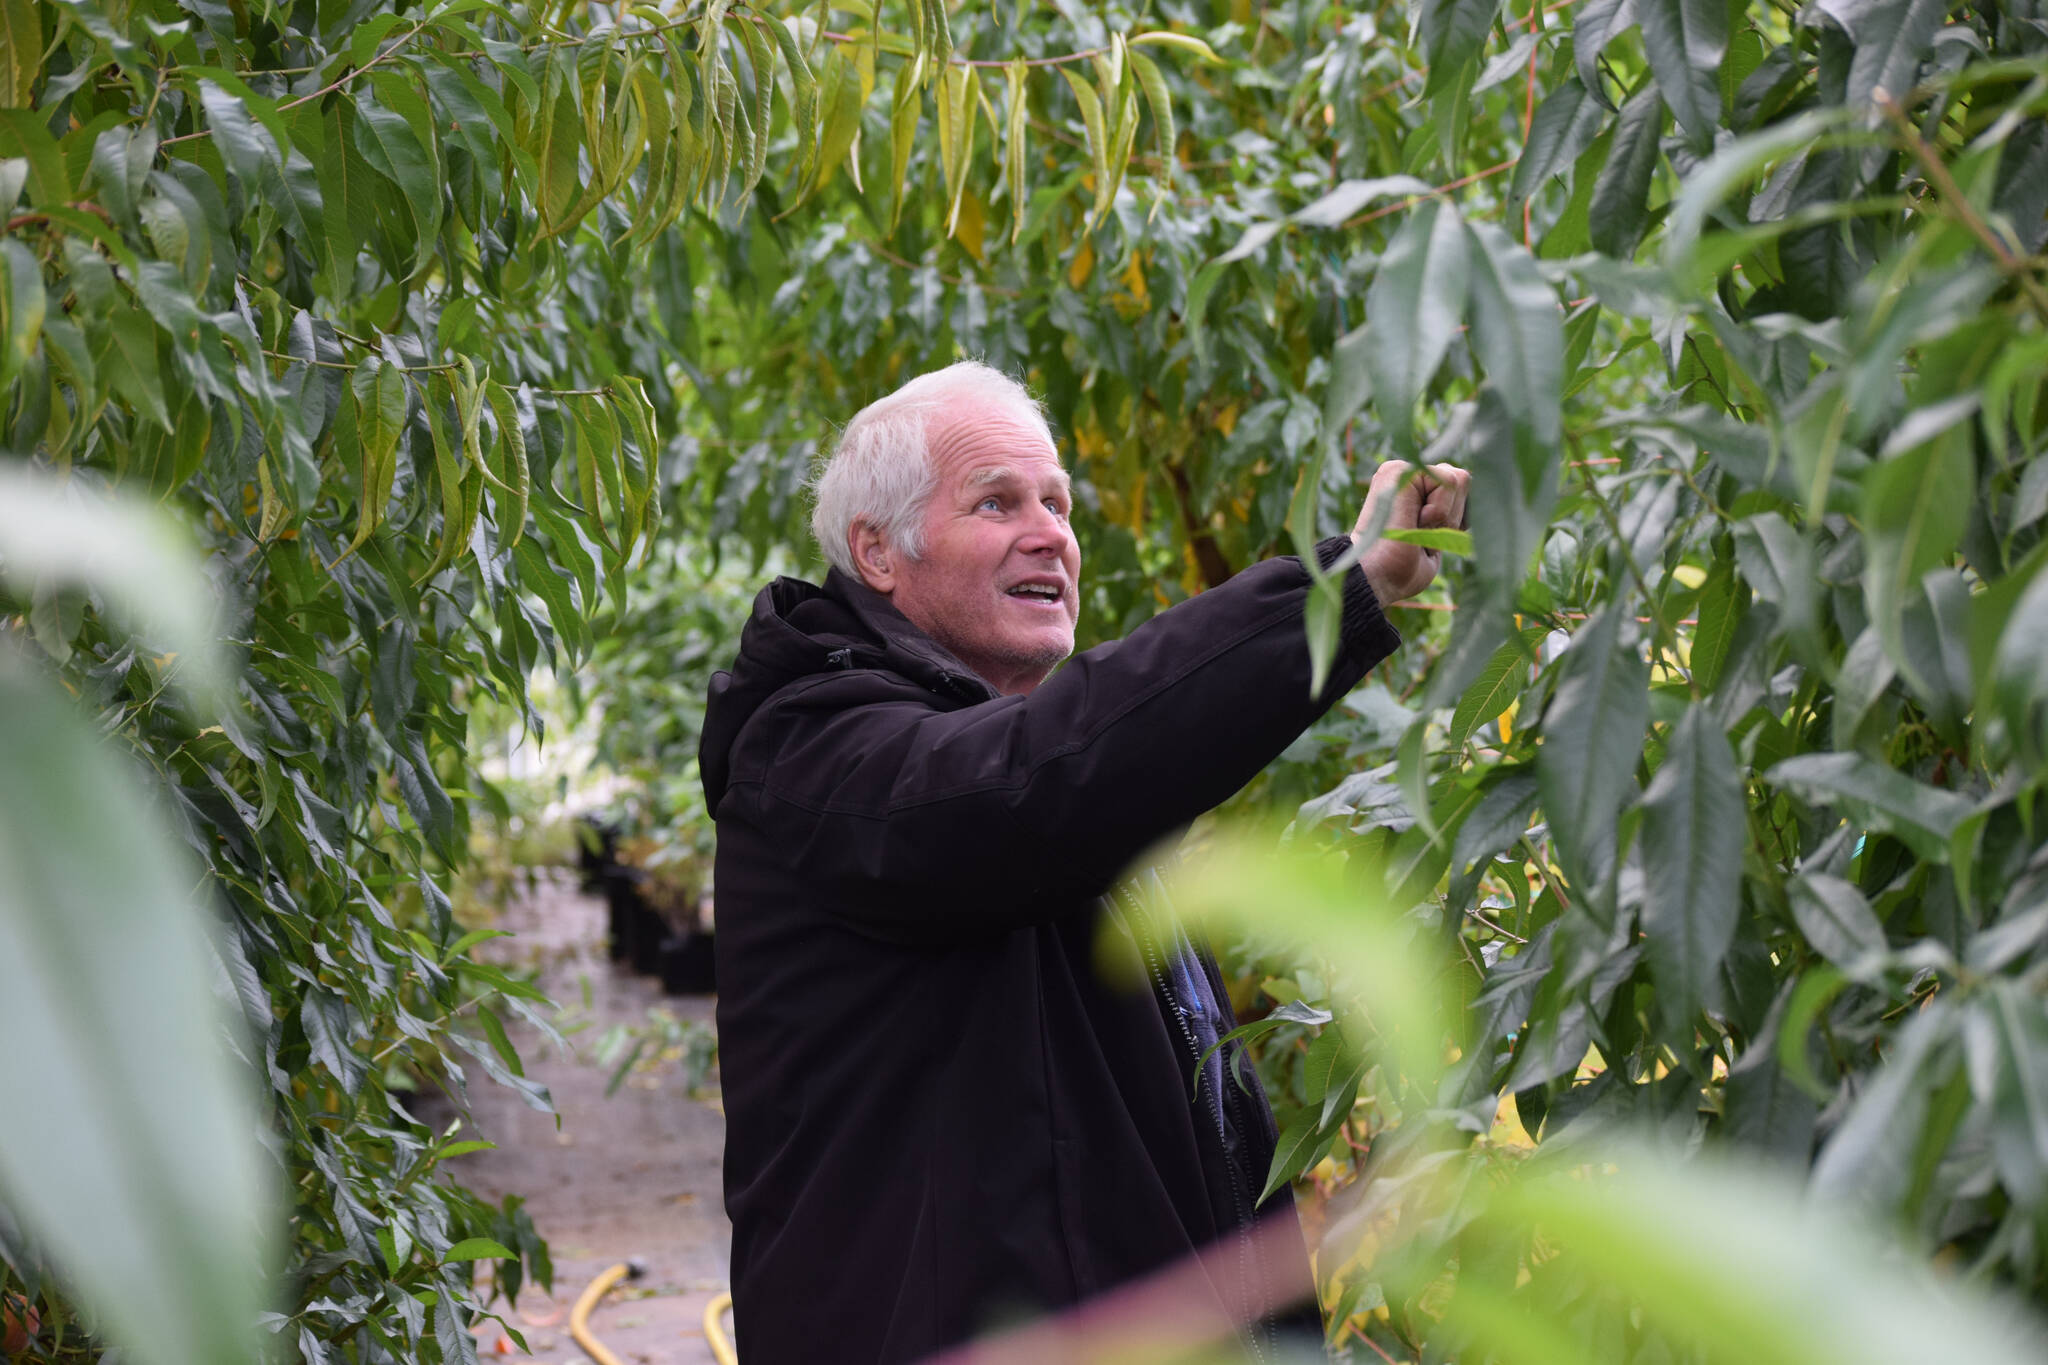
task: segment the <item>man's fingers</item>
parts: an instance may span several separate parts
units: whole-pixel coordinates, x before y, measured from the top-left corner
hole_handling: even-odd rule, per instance
[[[1435,464],[1426,467],[1426,475],[1435,487],[1430,497],[1430,504],[1442,507],[1442,526],[1458,529],[1467,529],[1467,501],[1470,476],[1468,471],[1449,464]]]

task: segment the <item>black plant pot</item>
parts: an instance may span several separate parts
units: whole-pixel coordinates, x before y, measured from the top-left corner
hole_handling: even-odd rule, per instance
[[[668,936],[661,944],[659,977],[665,994],[674,996],[711,994],[715,992],[715,971],[712,934],[683,932]]]
[[[641,870],[613,863],[602,870],[601,880],[608,908],[608,949],[612,960],[627,959],[636,970],[651,973],[662,930],[657,919],[642,900],[639,889],[647,876]]]
[[[580,887],[586,893],[603,891],[605,869],[616,865],[617,828],[608,821],[594,817],[582,817],[582,823],[588,832],[586,836],[579,839],[578,864],[581,874]]]

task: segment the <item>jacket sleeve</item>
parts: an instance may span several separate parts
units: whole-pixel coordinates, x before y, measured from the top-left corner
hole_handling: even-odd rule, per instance
[[[1080,653],[1035,691],[947,711],[934,708],[930,694],[906,682],[900,696],[848,707],[833,677],[788,690],[751,719],[721,817],[749,820],[770,836],[795,872],[880,937],[952,940],[1066,915],[1107,888],[1130,862],[1165,835],[1222,802],[1250,780],[1400,643],[1360,569],[1347,571],[1337,659],[1321,696],[1312,698],[1304,616],[1310,580],[1298,559],[1267,560],[1143,624],[1124,639]],[[1317,547],[1326,565],[1350,542],[1340,536]]]

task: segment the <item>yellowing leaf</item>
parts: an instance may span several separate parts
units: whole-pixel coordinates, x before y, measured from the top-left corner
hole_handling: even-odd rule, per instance
[[[1095,258],[1091,240],[1084,238],[1075,253],[1066,273],[1067,280],[1070,286],[1077,290],[1083,287],[1092,274]]]

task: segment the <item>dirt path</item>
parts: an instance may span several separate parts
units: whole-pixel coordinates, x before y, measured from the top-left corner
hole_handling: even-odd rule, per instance
[[[509,1192],[524,1195],[535,1226],[550,1243],[555,1273],[554,1295],[524,1289],[512,1314],[533,1353],[523,1357],[493,1324],[479,1335],[485,1360],[505,1356],[571,1365],[587,1359],[568,1334],[567,1310],[588,1283],[611,1264],[636,1257],[646,1264],[646,1275],[609,1295],[591,1317],[596,1335],[623,1361],[649,1365],[693,1365],[714,1360],[701,1326],[708,1301],[728,1287],[730,1228],[723,1209],[720,1180],[724,1122],[714,1088],[700,1099],[685,1093],[679,1066],[671,1064],[633,1077],[608,1099],[609,1070],[590,1055],[611,1025],[643,1023],[651,1007],[709,1024],[710,998],[663,998],[657,984],[611,965],[604,953],[605,909],[601,898],[580,894],[567,874],[508,907],[498,925],[516,936],[484,945],[481,951],[504,964],[541,967],[541,987],[565,1007],[564,1027],[583,1020],[564,1056],[528,1028],[511,1031],[530,1075],[550,1087],[562,1123],[526,1107],[514,1094],[479,1077],[470,1094],[479,1134],[498,1147],[459,1159],[459,1175],[471,1188],[494,1201]]]

